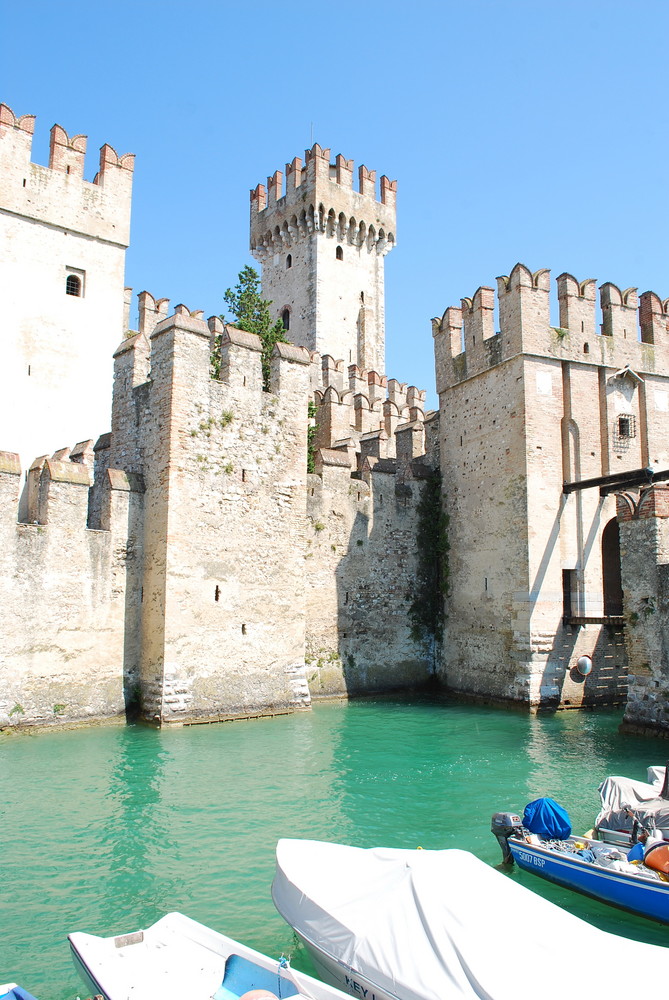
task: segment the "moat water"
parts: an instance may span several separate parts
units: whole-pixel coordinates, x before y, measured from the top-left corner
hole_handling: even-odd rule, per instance
[[[3,807],[0,834],[0,982],[17,981],[42,1000],[73,1000],[83,989],[70,961],[66,935],[75,929],[106,935],[138,929],[176,909],[270,955],[291,954],[295,965],[311,972],[309,962],[272,906],[270,894],[276,840],[282,836],[332,840],[359,845],[468,849],[493,866],[502,858],[489,827],[491,813],[500,809],[521,810],[528,800],[548,793],[567,807],[576,831],[590,827],[598,808],[597,784],[611,772],[644,779],[647,765],[664,763],[669,743],[619,735],[619,713],[565,713],[533,719],[521,713],[432,702],[381,700],[318,705],[309,713],[245,722],[159,731],[136,726],[0,735],[0,794]],[[605,929],[654,943],[669,944],[669,929],[558,889],[524,872],[510,876]]]

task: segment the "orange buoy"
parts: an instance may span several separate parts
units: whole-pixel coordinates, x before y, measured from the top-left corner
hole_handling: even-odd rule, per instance
[[[669,874],[669,843],[663,842],[658,842],[650,846],[646,851],[644,857],[644,864],[654,870],[665,874]]]

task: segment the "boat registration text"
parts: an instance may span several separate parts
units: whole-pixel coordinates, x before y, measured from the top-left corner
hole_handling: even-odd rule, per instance
[[[539,867],[543,867],[545,864],[545,859],[519,850],[518,853],[518,857],[522,862]]]

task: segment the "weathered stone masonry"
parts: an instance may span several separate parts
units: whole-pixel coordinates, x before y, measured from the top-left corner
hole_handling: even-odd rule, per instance
[[[669,732],[669,581],[669,487],[657,485],[633,494],[625,492],[617,496],[625,603],[627,645],[629,657],[629,688],[625,716],[626,727],[639,731]]]
[[[337,367],[302,348],[280,343],[275,350],[270,391],[262,391],[259,339],[179,306],[166,318],[167,302],[141,293],[140,330],[123,341],[115,353],[112,434],[77,447],[70,456],[35,461],[30,473],[31,516],[45,524],[16,524],[16,505],[5,504],[6,534],[35,533],[53,541],[49,551],[62,570],[51,591],[40,574],[32,577],[37,602],[23,611],[24,643],[11,650],[3,669],[14,681],[0,700],[0,722],[6,725],[120,716],[128,703],[138,705],[146,719],[159,723],[213,720],[307,707],[311,698],[421,685],[435,666],[424,647],[412,639],[406,612],[415,576],[415,503],[428,470],[423,450],[422,394],[390,380],[391,399],[386,397],[387,380],[351,367],[352,388],[376,386],[376,395],[341,391],[335,401],[322,379]],[[335,405],[340,412],[336,424],[350,435],[317,451],[318,476],[307,476],[307,404],[315,386],[320,411]],[[85,661],[81,652],[56,656],[73,621],[100,638]],[[43,656],[36,671],[30,640],[47,599],[56,619],[42,618]],[[57,534],[63,481],[68,482],[68,535]],[[221,380],[210,378],[210,356],[215,336],[221,340]],[[385,408],[390,433],[361,431]],[[18,489],[18,458],[7,454],[5,478]],[[8,586],[4,608],[8,619],[19,610]],[[5,581],[12,579],[13,550],[6,546]],[[81,554],[93,546],[95,577]],[[58,690],[44,678],[58,666]],[[89,490],[93,458],[97,479]]]
[[[498,279],[499,333],[493,327],[494,291],[485,287],[434,322],[441,423],[441,462],[450,519],[452,592],[441,676],[451,689],[540,707],[625,702],[627,679],[623,603],[613,608],[604,568],[608,552],[619,567],[615,496],[601,496],[597,487],[564,493],[562,485],[642,468],[669,469],[669,341],[666,308],[652,292],[642,294],[638,317],[636,289],[623,292],[609,282],[601,287],[602,331],[595,330],[595,284],[563,273],[557,280],[561,327],[552,328],[549,319],[549,271],[530,272],[519,263],[508,276]],[[583,653],[592,657],[593,671],[585,679],[574,667]],[[632,586],[623,559],[625,599]]]
[[[126,576],[135,556],[134,547],[137,536],[136,510],[142,486],[117,472],[107,478],[103,530],[92,530],[86,527],[90,469],[84,464],[46,459],[32,469],[34,503],[29,512],[29,523],[16,523],[21,479],[17,456],[1,453],[0,458],[0,488],[3,503],[0,514],[0,626],[3,642],[0,657],[0,724],[47,723],[76,719],[98,719],[121,716],[124,711],[123,672],[125,622],[133,594],[126,586]]]
[[[377,199],[375,172],[360,167],[358,190],[353,190],[353,162],[315,146],[285,169],[251,192],[251,248],[263,267],[263,288],[296,344],[276,345],[269,392],[262,387],[260,342],[255,336],[189,310],[141,292],[138,331],[127,330],[131,291],[122,287],[133,161],[103,146],[100,173],[91,185],[83,179],[84,138],[53,128],[48,168],[29,163],[34,120],[0,105],[0,268],[14,294],[2,348],[7,381],[0,453],[0,727],[122,718],[129,708],[155,724],[209,721],[305,708],[313,698],[418,687],[435,678],[450,692],[538,709],[626,703],[625,722],[636,729],[668,732],[668,487],[650,479],[669,479],[669,301],[606,283],[600,289],[602,324],[596,331],[595,283],[563,274],[557,279],[560,327],[549,325],[549,273],[518,266],[498,281],[499,332],[494,327],[495,292],[486,286],[433,322],[439,413],[424,413],[425,393],[384,373],[383,258],[395,243],[395,183],[382,176]],[[448,518],[450,580],[444,645],[412,617],[424,581],[418,542],[422,502],[439,469]],[[111,433],[98,423],[108,379],[94,377],[111,353],[115,349]],[[307,474],[308,402],[315,403],[315,473]],[[103,433],[69,448],[88,415]],[[600,483],[601,478],[634,472],[636,488]],[[44,432],[49,453],[33,460],[35,435]],[[591,657],[591,673],[575,667],[583,655]],[[221,376],[211,378],[216,345]]]
[[[279,344],[274,354],[270,392],[263,391],[258,338],[179,307],[168,317],[168,302],[144,292],[139,295],[139,330],[125,336],[115,354],[111,433],[34,461],[28,470],[18,525],[16,503],[21,468],[17,454],[4,455],[4,570],[6,631],[17,617],[1,676],[0,725],[119,716],[131,706],[155,723],[209,720],[305,707],[313,694],[323,696],[422,684],[434,668],[434,654],[412,639],[406,613],[415,574],[415,503],[429,470],[423,455],[423,394],[377,372],[383,366],[383,256],[394,243],[394,182],[381,178],[381,201],[375,199],[375,174],[361,167],[359,192],[352,191],[352,162],[340,158],[331,170],[328,152],[315,145],[302,166],[295,160],[286,198],[280,195],[278,175],[252,199],[252,242],[265,263],[264,281],[284,288],[284,270],[297,289],[292,334],[303,347]],[[38,199],[19,177],[30,151],[31,128],[4,108],[0,132],[12,169],[5,203],[26,196],[32,209],[18,214],[19,234],[30,232],[31,214],[101,240],[122,252],[126,246],[130,187],[120,189],[111,168],[131,169],[132,157],[118,159],[104,146],[99,177],[91,186],[82,180],[84,141],[54,126],[49,167],[30,170],[66,197]],[[68,349],[68,313],[45,353],[35,352],[32,368],[49,368]],[[317,402],[317,476],[307,477],[307,403]],[[108,314],[128,315],[131,300],[115,264],[107,266],[114,303]],[[93,288],[101,262],[80,258],[77,273]],[[56,289],[67,314],[70,285],[59,287],[42,279],[50,306]],[[86,382],[96,392],[88,349],[79,345],[77,363],[89,372]],[[220,379],[211,379],[210,364],[214,340],[221,341]],[[54,379],[57,400],[77,401],[75,388]],[[278,247],[294,249],[288,269],[284,257],[273,279]],[[10,583],[18,577],[31,593],[26,603]],[[342,359],[317,352],[329,339]],[[29,243],[18,257],[31,259]]]

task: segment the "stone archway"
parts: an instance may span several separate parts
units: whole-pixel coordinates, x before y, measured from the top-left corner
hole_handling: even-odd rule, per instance
[[[603,589],[603,610],[604,616],[621,616],[623,612],[623,595],[621,574],[619,525],[617,518],[613,518],[605,527],[602,536],[602,567]]]

